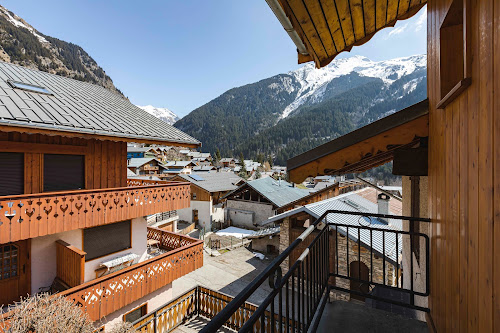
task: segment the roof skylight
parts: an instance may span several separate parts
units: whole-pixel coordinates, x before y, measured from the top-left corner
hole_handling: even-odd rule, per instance
[[[46,88],[40,86],[24,83],[16,81],[9,80],[8,83],[14,88],[20,89],[33,92],[51,95],[53,95],[53,93]]]

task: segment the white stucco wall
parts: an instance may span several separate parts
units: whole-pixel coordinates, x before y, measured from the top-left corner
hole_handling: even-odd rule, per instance
[[[189,222],[193,222],[192,216],[193,218],[192,210],[197,209],[198,211],[198,226],[202,228],[206,228],[207,230],[211,230],[211,223],[212,201],[203,201],[191,200],[191,204],[190,207],[178,210],[177,211],[180,220],[183,220]]]
[[[56,276],[56,240],[62,240],[80,249],[83,249],[83,228],[71,231],[33,238],[31,242],[31,293],[39,292],[39,288],[50,286]],[[147,252],[147,226],[146,219],[142,217],[132,220],[132,248],[107,256],[86,262],[85,267],[85,282],[95,279],[95,269],[99,268],[100,263],[125,253],[135,253],[140,255],[139,261],[145,260]]]
[[[254,225],[266,220],[270,217],[276,215],[271,204],[260,203],[248,201],[238,200],[227,200],[227,207],[229,218],[231,218],[232,225],[239,227],[254,229],[258,229]],[[245,214],[237,211],[245,211],[254,213],[253,217],[253,221],[249,224],[249,214]]]
[[[82,248],[82,229],[78,229],[65,232],[39,237],[33,238],[31,242],[31,293],[38,293],[41,287],[47,287],[51,285],[56,276],[56,241],[60,239],[80,249]]]

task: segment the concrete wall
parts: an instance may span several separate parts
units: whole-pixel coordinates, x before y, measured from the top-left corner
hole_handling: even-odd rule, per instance
[[[191,200],[191,204],[190,207],[178,210],[177,211],[180,220],[183,220],[189,222],[193,222],[193,215],[192,213],[194,209],[198,210],[198,220],[197,226],[201,228],[205,228],[207,230],[211,230],[212,205],[212,201],[203,201]]]
[[[258,251],[264,253],[270,254],[274,254],[280,251],[280,236],[278,233],[278,235],[262,237],[260,238],[256,238],[252,239],[252,250]],[[277,251],[274,253],[269,253],[267,246],[270,245],[274,246],[274,251]]]
[[[37,293],[41,287],[47,287],[51,285],[56,276],[56,241],[60,239],[80,249],[83,249],[83,229],[79,229],[45,236],[33,238],[31,242],[31,293]],[[147,226],[146,219],[141,217],[132,220],[132,248],[100,258],[86,262],[85,267],[85,282],[95,279],[95,271],[102,262],[126,253],[135,253],[140,256],[139,261],[145,260],[147,252]]]
[[[255,202],[239,200],[227,200],[227,209],[230,211],[245,211],[254,213],[253,220],[250,224],[248,214],[229,213],[229,217],[231,218],[232,225],[249,229],[257,229],[254,225],[266,220],[270,217],[276,215],[271,204],[268,204]]]
[[[70,231],[33,238],[31,242],[31,293],[33,294],[39,292],[41,287],[47,287],[51,285],[56,276],[56,241],[60,239],[82,250],[82,228]]]
[[[412,259],[414,274],[413,276],[414,290],[424,292],[425,290],[425,268],[426,264],[425,251],[425,241],[420,236],[420,257],[418,261],[415,256],[411,253],[410,238],[404,235],[403,242],[402,264],[404,273],[403,286],[405,288],[410,289],[411,283],[409,278],[411,270],[410,264]],[[428,177],[420,176],[420,202],[419,217],[428,217]],[[407,216],[411,216],[411,178],[405,175],[402,180],[403,198],[403,215]],[[419,233],[430,235],[430,224],[427,222],[420,222],[419,227]],[[424,307],[428,306],[427,298],[415,296],[415,304]],[[417,318],[425,322],[425,314],[420,311],[416,311]],[[403,231],[409,231],[409,221],[403,221]]]

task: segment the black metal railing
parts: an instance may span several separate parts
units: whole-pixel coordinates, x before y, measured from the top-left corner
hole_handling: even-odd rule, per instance
[[[326,212],[304,231],[280,255],[201,330],[202,333],[216,332],[259,287],[268,279],[272,291],[238,332],[299,332],[314,331],[319,323],[323,309],[332,291],[397,305],[422,311],[429,311],[426,307],[415,305],[415,296],[426,297],[429,293],[429,240],[427,235],[403,230],[403,222],[410,224],[430,221],[429,219],[383,214],[331,210]],[[415,278],[413,251],[414,246],[422,247],[426,258],[424,268],[419,268],[419,273],[425,275],[424,286],[416,287],[414,283]],[[295,262],[286,263],[292,257],[296,257],[300,254]],[[283,276],[281,267],[285,267],[289,270]],[[402,255],[410,255],[406,262]],[[404,272],[402,265],[408,268],[409,272]],[[357,224],[351,221],[357,216]],[[395,298],[394,293],[403,297]]]

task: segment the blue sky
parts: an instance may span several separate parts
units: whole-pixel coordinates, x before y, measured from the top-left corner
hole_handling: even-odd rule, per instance
[[[59,0],[0,0],[1,4],[24,19],[42,33],[82,46],[99,64],[133,103],[141,105],[151,104],[158,107],[166,107],[183,116],[231,88],[254,82],[264,78],[298,68],[295,47],[264,0],[162,0],[105,0],[81,0],[77,1]],[[410,20],[398,22],[394,28],[385,29],[373,37],[368,43],[340,56],[363,55],[373,60],[382,60],[426,53],[426,16],[424,8]]]

